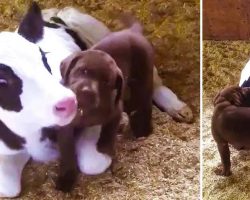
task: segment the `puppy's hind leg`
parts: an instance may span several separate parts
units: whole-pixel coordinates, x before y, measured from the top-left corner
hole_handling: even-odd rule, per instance
[[[191,110],[186,103],[185,103],[179,99],[173,91],[172,91],[168,88],[164,86],[163,85],[162,81],[158,74],[156,67],[154,67],[153,78],[154,89],[153,94],[153,100],[156,105],[162,110],[166,112],[177,121],[190,123],[193,119],[193,115]]]
[[[153,72],[153,66],[152,61],[150,57],[147,52],[142,49],[138,48],[134,53],[135,57],[133,59],[133,65],[130,72],[130,78],[127,83],[130,94],[129,96],[129,100],[125,102],[125,111],[129,115],[130,124],[133,134],[136,138],[145,137],[151,134],[153,128],[152,125],[152,102],[153,80],[152,76]]]
[[[145,83],[139,81],[135,81],[135,83],[131,84],[130,91],[130,98],[129,102],[125,104],[125,110],[128,114],[131,128],[134,136],[137,138],[142,137],[146,137],[150,135],[152,131],[153,127],[152,126],[152,93],[148,89],[144,87]]]
[[[30,157],[26,152],[22,152],[24,153],[20,153],[13,155],[0,155],[0,199],[1,197],[10,198],[17,197],[21,191],[21,177],[23,169]]]
[[[228,143],[222,142],[224,143],[217,143],[217,145],[221,159],[222,165],[222,170],[221,168],[217,168],[215,171],[216,174],[219,175],[226,176],[230,176],[231,174],[231,169],[230,171],[231,166],[230,159],[230,152]]]

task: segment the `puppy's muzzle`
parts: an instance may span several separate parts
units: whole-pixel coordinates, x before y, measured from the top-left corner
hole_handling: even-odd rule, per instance
[[[84,112],[85,111],[81,109],[83,108],[88,109],[93,109],[97,107],[98,106],[97,93],[89,88],[87,87],[82,88],[80,91],[77,92],[78,103],[78,106],[80,110],[80,112]]]

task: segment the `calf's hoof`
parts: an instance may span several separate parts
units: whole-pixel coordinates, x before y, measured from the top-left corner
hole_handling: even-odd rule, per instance
[[[179,122],[184,122],[189,123],[193,122],[193,113],[189,106],[188,106],[184,104],[182,108],[172,110],[170,115],[174,118],[173,119]]]
[[[13,188],[12,190],[8,189],[8,191],[3,191],[4,189],[0,187],[0,198],[11,198],[18,197],[21,191],[21,189],[19,188],[15,188],[17,189]]]

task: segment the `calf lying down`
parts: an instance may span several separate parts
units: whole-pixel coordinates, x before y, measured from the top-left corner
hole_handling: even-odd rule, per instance
[[[250,88],[243,88],[236,86],[232,86],[226,88],[221,91],[217,95],[214,100],[214,112],[212,118],[212,133],[217,145],[220,155],[222,164],[222,168],[218,168],[216,171],[217,174],[225,176],[229,176],[231,173],[231,166],[230,157],[229,144],[233,145],[237,149],[249,149],[250,147],[250,92]]]
[[[65,25],[77,33],[81,40],[85,42],[88,48],[92,47],[94,45],[109,34],[111,33],[107,26],[101,22],[89,15],[79,11],[76,9],[71,7],[67,7],[61,10],[54,8],[43,10],[43,16],[44,20],[53,23],[55,23],[60,26],[64,26]],[[176,120],[182,122],[192,122],[193,116],[191,109],[182,101],[168,88],[164,86],[162,81],[158,74],[156,66],[153,70],[153,101],[161,110],[166,112]]]

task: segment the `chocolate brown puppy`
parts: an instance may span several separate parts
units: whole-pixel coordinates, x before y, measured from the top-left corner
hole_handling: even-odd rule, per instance
[[[115,134],[120,121],[122,109],[122,105],[124,102],[124,110],[128,113],[133,134],[136,137],[148,136],[152,131],[152,124],[151,120],[152,110],[153,68],[153,51],[150,43],[146,40],[142,34],[142,28],[140,24],[130,17],[123,18],[123,22],[129,27],[128,29],[110,34],[89,50],[72,54],[61,63],[61,72],[65,85],[74,91],[77,97],[78,105],[78,113],[72,124],[76,130],[90,126],[101,124],[102,128],[99,140],[98,139],[97,147],[100,152],[109,154],[110,156],[114,155]],[[58,184],[59,188],[71,188],[66,174],[73,169],[73,165],[62,165],[61,171]],[[67,163],[67,156],[62,155],[62,159],[61,163]],[[65,144],[61,146],[61,152],[68,146]],[[124,89],[126,90],[127,98],[123,98]]]
[[[61,71],[65,85],[67,86],[76,94],[78,103],[78,111],[76,116],[72,123],[76,126],[84,127],[108,123],[114,116],[121,114],[122,109],[121,104],[123,89],[123,77],[122,73],[116,64],[113,58],[106,53],[98,50],[88,50],[75,53],[62,62],[61,67]]]
[[[142,28],[140,24],[132,18],[124,16],[122,19],[124,24],[130,28],[117,32],[111,33],[90,49],[91,50],[100,50],[110,55],[122,72],[124,78],[124,82],[127,98],[124,98],[124,110],[128,113],[132,130],[135,137],[139,137],[148,136],[152,131],[151,114],[152,116],[152,98],[153,64],[153,52],[152,47],[150,44],[142,34]],[[86,102],[88,98],[83,97],[80,91],[84,84],[76,84],[81,81],[82,76],[71,73],[75,71],[76,65],[80,66],[84,64],[84,61],[77,62],[81,54],[82,53],[76,53],[64,60],[61,66],[62,75],[66,85],[76,92],[79,104],[79,109],[84,110],[86,109]],[[99,56],[94,56],[87,59],[98,62]],[[91,118],[93,118],[89,115],[88,117],[83,117],[82,122]],[[102,65],[102,61],[99,61],[98,65]],[[92,111],[90,115],[94,115]]]
[[[61,155],[60,166],[60,173],[57,182],[57,189],[67,192],[71,190],[77,175],[77,167],[75,147],[75,142],[77,139],[78,132],[81,132],[86,127],[97,125],[102,125],[101,135],[98,142],[98,150],[111,156],[111,158],[114,154],[115,135],[119,124],[122,112],[123,81],[123,77],[122,73],[111,56],[104,52],[97,50],[89,50],[76,53],[64,60],[61,66],[61,72],[64,79],[64,84],[73,90],[77,97],[78,105],[78,111],[76,117],[70,125],[57,130],[58,132],[57,137]]]
[[[85,126],[96,124],[98,122],[94,119],[96,115],[92,108],[94,107],[96,102],[93,100],[96,95],[94,90],[97,90],[96,83],[87,81],[85,81],[86,77],[92,75],[87,72],[95,69],[87,65],[86,62],[92,62],[94,67],[99,67],[100,74],[101,72],[106,70],[102,67],[106,61],[101,60],[101,56],[95,54],[93,50],[100,50],[111,56],[120,70],[121,70],[124,77],[124,82],[127,98],[124,98],[124,110],[128,113],[132,130],[135,137],[139,137],[148,136],[152,131],[152,125],[151,121],[152,109],[153,69],[153,50],[151,45],[142,34],[142,27],[136,20],[124,14],[122,21],[130,28],[117,32],[111,33],[90,49],[84,52],[93,51],[92,56],[89,55],[82,58],[83,53],[79,52],[71,55],[62,62],[61,69],[64,84],[70,88],[76,93],[78,102],[79,109],[83,111],[81,119],[81,124]],[[111,97],[111,93],[105,89],[99,88],[101,95],[99,99]],[[107,120],[106,115],[108,107],[103,106],[103,110],[97,110],[97,115],[104,115],[103,120]],[[88,91],[82,91],[88,86]],[[121,84],[118,79],[116,84]],[[81,72],[79,68],[82,68],[85,67]],[[101,123],[102,120],[97,121],[100,123]],[[111,73],[108,70],[107,73]]]
[[[114,152],[113,146],[115,137],[114,136],[120,121],[122,110],[122,100],[124,87],[123,86],[123,76],[121,71],[112,57],[103,51],[90,49],[90,50],[79,52],[74,54],[69,57],[62,63],[61,68],[62,75],[64,78],[64,85],[68,86],[76,94],[78,103],[78,111],[76,116],[72,123],[75,128],[82,128],[97,125],[102,125],[102,132],[98,143],[98,147],[101,152],[106,153],[112,156]]]
[[[214,100],[214,110],[212,118],[212,133],[217,145],[221,159],[222,164],[222,168],[216,170],[217,175],[229,176],[231,173],[230,167],[231,169],[230,155],[229,144],[233,145],[237,149],[250,149],[250,88],[243,88],[236,86],[232,86],[224,89],[220,91],[217,95]]]

